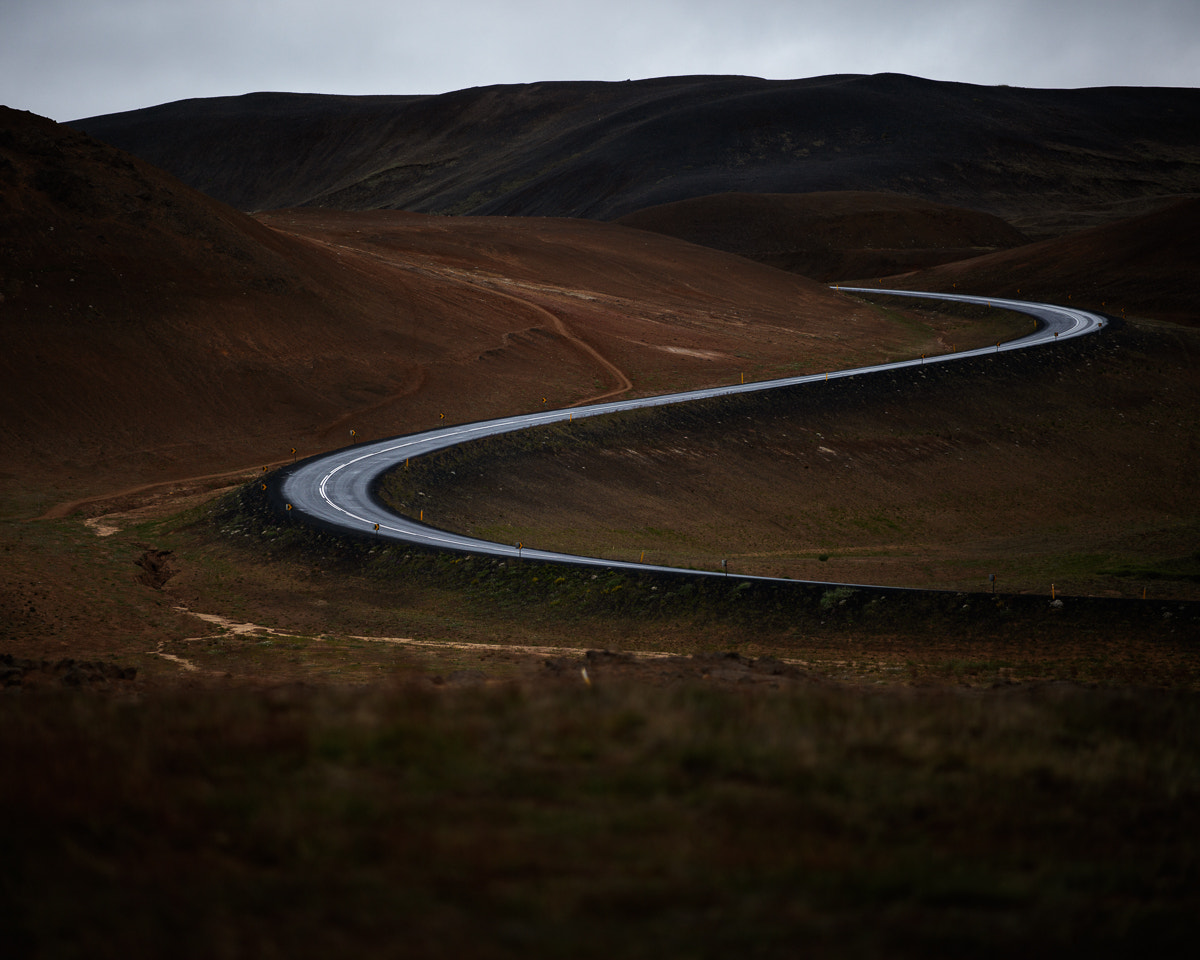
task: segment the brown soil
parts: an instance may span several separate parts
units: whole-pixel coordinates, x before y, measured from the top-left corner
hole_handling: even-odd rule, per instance
[[[276,463],[360,438],[400,433],[437,423],[575,403],[631,389],[642,392],[709,384],[802,361],[821,365],[898,346],[908,335],[819,285],[673,240],[586,221],[450,220],[387,211],[367,214],[287,213],[252,219],[191,191],[143,163],[41,118],[5,110],[0,196],[6,212],[0,241],[5,267],[0,283],[0,420],[11,509],[21,513],[107,492]]]
[[[317,566],[263,564],[258,548],[239,553],[160,521],[271,464],[363,437],[394,434],[436,423],[574,403],[620,391],[644,393],[835,367],[987,341],[1006,330],[1003,318],[951,316],[864,305],[799,277],[667,237],[589,221],[437,218],[398,212],[279,211],[252,219],[206,199],[137,161],[39,118],[6,110],[0,181],[4,201],[0,405],[3,409],[5,523],[0,594],[4,651],[38,660],[111,658],[151,679],[180,677],[177,645],[204,632],[182,607],[314,636],[335,632],[343,645],[309,648],[296,662],[246,644],[199,677],[370,679],[396,655],[348,653],[345,637],[364,636],[577,647],[605,646],[682,652],[729,648],[728,630],[689,623],[658,630],[627,623],[525,623],[476,605],[465,615],[456,593],[417,585],[363,585]],[[996,553],[1039,554],[1038,542],[1005,532],[1005,523],[1034,523],[1036,509],[1006,498],[1005,513],[983,518],[969,506],[996,490],[996,477],[1055,475],[1088,483],[1091,458],[1116,472],[1095,503],[1065,522],[1072,531],[1120,513],[1089,539],[1065,538],[1071,549],[1102,550],[1144,561],[1177,557],[1193,514],[1180,493],[1194,471],[1194,443],[1179,442],[1160,391],[1176,390],[1190,340],[1138,347],[1161,386],[1143,387],[1112,367],[1060,371],[1052,395],[1063,421],[1084,425],[1046,441],[1042,424],[1019,419],[1045,399],[1033,382],[1006,399],[980,398],[994,426],[936,425],[964,396],[833,419],[755,425],[762,444],[732,454],[718,433],[652,441],[602,455],[611,484],[578,486],[583,471],[543,475],[553,487],[500,483],[522,494],[499,510],[591,499],[587,509],[651,512],[610,524],[597,541],[563,512],[560,531],[585,553],[611,545],[631,556],[647,548],[708,560],[734,546],[734,562],[801,565],[806,576],[929,580],[978,576]],[[938,556],[931,572],[887,547],[890,528],[858,487],[841,483],[850,464],[881,489],[907,493],[897,536]],[[749,519],[743,543],[704,519],[729,509]],[[1139,476],[1117,463],[1127,450],[1153,466]],[[957,499],[948,513],[927,499],[943,483]],[[693,492],[664,497],[649,488],[682,479]],[[789,502],[823,505],[797,526]],[[1045,591],[1049,576],[1025,565],[1032,587]],[[432,670],[475,669],[437,655]],[[1194,410],[1191,392],[1182,389],[1174,410]]]
[[[715,570],[801,579],[986,591],[994,574],[1002,590],[1060,594],[1200,598],[1200,563],[1193,557],[1200,534],[1193,479],[1200,471],[1200,382],[1189,373],[1200,354],[1200,340],[1187,330],[1147,327],[1125,329],[1052,357],[1011,355],[970,365],[937,366],[860,385],[818,384],[777,399],[713,407],[701,416],[677,415],[609,437],[600,445],[562,440],[553,454],[485,447],[479,462],[459,458],[452,475],[417,476],[425,516],[442,526],[490,539],[611,559]],[[1177,580],[1154,568],[1163,560],[1182,563]]]
[[[1002,219],[989,214],[890,194],[844,191],[801,194],[760,194],[732,193],[697,198],[642,210],[621,218],[617,222],[723,250],[808,277],[830,282],[851,277],[885,276],[980,255],[1025,244],[1029,239]]]
[[[661,204],[731,192],[796,194],[820,191],[885,191],[1019,219],[1024,232],[1041,237],[1130,215],[1147,199],[1200,194],[1195,118],[1200,110],[1200,90],[1123,88],[1048,90],[946,83],[892,74],[781,80],[712,76],[659,78],[627,83],[565,82],[486,86],[434,96],[339,97],[278,93],[191,100],[77,122],[75,126],[170,171],[187,183],[246,211],[311,205],[356,210],[390,208],[447,214],[587,217],[608,220]]]
[[[815,283],[729,255],[620,226],[582,221],[439,218],[390,211],[356,214],[284,211],[252,219],[197,194],[143,163],[41,118],[5,109],[0,151],[0,198],[3,204],[0,340],[5,562],[0,578],[5,650],[37,659],[110,656],[179,669],[157,655],[160,643],[195,636],[195,622],[177,606],[236,616],[229,585],[264,572],[250,558],[216,559],[162,542],[157,520],[269,465],[347,442],[457,420],[576,403],[621,392],[653,392],[838,366],[939,347],[936,328],[865,307]],[[292,609],[285,576],[269,573],[247,602],[269,619]],[[427,637],[429,626],[381,628],[368,613],[352,632]],[[485,617],[481,625],[457,627],[458,639],[495,641],[495,624]],[[317,605],[308,629],[318,633],[339,619]],[[455,602],[439,595],[427,601],[436,609]]]
[[[886,279],[887,286],[918,290],[955,290],[986,295],[1007,296],[1075,305],[1121,317],[1147,317],[1189,326],[1200,326],[1200,295],[1196,283],[1196,264],[1200,262],[1200,198],[1168,203],[1154,211],[1057,238]]]

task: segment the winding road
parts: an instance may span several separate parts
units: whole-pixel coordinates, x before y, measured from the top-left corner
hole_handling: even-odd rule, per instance
[[[621,569],[682,573],[698,576],[722,576],[722,571],[700,571],[579,556],[491,542],[437,529],[394,513],[374,494],[380,476],[406,460],[472,440],[565,420],[695,400],[857,376],[1034,347],[1099,331],[1107,322],[1100,316],[1083,310],[1027,301],[952,294],[840,287],[841,291],[916,297],[988,305],[1032,315],[1039,323],[1034,333],[991,347],[864,367],[650,397],[621,400],[453,426],[358,445],[314,457],[277,472],[270,481],[275,498],[288,506],[290,516],[315,525],[422,546],[473,553]],[[769,580],[773,578],[738,575],[740,579]]]

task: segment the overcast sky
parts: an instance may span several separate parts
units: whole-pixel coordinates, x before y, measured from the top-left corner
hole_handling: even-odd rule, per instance
[[[0,103],[63,121],[188,98],[234,95],[263,90],[352,94],[436,94],[481,85],[552,80],[618,80],[690,74],[738,74],[787,80],[836,73],[899,72],[933,79],[1032,87],[1075,87],[1112,85],[1200,87],[1200,4],[1193,0],[537,0],[55,0],[0,0]]]

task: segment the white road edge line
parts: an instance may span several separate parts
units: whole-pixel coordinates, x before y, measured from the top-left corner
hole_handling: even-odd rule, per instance
[[[1097,331],[1107,325],[1103,316],[1076,308],[996,297],[838,286],[839,292],[902,296],[989,305],[1032,315],[1039,323],[1034,333],[992,346],[924,358],[642,398],[613,401],[471,423],[367,443],[322,455],[280,472],[279,493],[292,508],[289,513],[358,534],[372,534],[391,540],[470,553],[543,560],[595,567],[688,574],[694,576],[725,576],[724,571],[703,571],[572,555],[480,540],[431,527],[391,512],[373,494],[374,481],[406,459],[443,449],[479,436],[497,435],[548,423],[706,398],[760,391],[994,354],[1048,344]],[[734,575],[736,579],[843,586],[872,586],[744,575]]]

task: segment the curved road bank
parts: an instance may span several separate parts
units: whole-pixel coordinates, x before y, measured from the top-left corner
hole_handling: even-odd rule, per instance
[[[437,529],[393,513],[375,494],[379,477],[409,459],[475,439],[576,418],[851,377],[1028,348],[1098,331],[1106,324],[1101,316],[1081,310],[1038,303],[976,296],[840,287],[842,291],[917,297],[995,306],[1032,315],[1039,323],[1034,333],[995,346],[932,357],[794,377],[540,412],[444,428],[367,443],[313,457],[279,471],[267,481],[273,498],[289,516],[319,527],[427,547],[479,554],[640,571],[719,577],[722,571],[701,571],[571,555],[508,544],[500,544]],[[739,575],[736,579],[846,586],[864,586]]]

